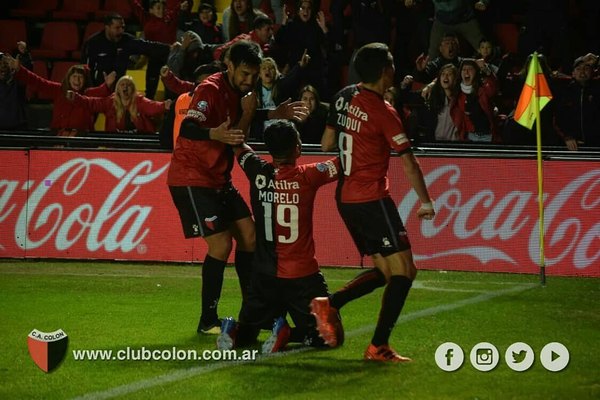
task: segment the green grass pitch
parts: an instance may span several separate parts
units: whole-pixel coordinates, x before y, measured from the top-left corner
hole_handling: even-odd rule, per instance
[[[330,350],[301,349],[297,347],[270,357],[259,356],[253,361],[162,360],[158,361],[75,361],[73,350],[98,349],[116,351],[128,347],[155,350],[182,349],[215,350],[215,336],[198,335],[195,331],[199,312],[200,268],[196,266],[94,262],[48,262],[0,260],[0,313],[2,348],[0,356],[0,399],[61,399],[72,398],[95,399],[119,398],[128,399],[419,399],[600,399],[600,281],[596,279],[549,277],[546,287],[540,287],[537,276],[523,275],[420,271],[390,342],[401,354],[414,358],[410,364],[391,365],[362,361],[362,355],[372,335],[381,299],[382,289],[349,304],[341,310],[347,339],[342,347]],[[61,328],[69,337],[69,346],[63,363],[49,374],[37,367],[28,352],[27,335],[34,329],[49,333]],[[570,352],[570,364],[561,372],[549,372],[540,363],[539,352],[548,342],[562,342]],[[478,342],[490,342],[499,349],[500,360],[496,368],[488,372],[477,371],[469,362],[469,351]],[[438,345],[449,341],[458,344],[465,352],[465,362],[456,372],[443,372],[435,363],[434,355]],[[531,369],[516,373],[505,364],[505,351],[513,342],[525,342],[533,348],[536,357]],[[234,269],[228,267],[219,309],[221,316],[237,315],[240,303],[240,292]],[[357,273],[355,269],[323,268],[330,290],[336,290]],[[264,331],[261,341],[269,335]]]

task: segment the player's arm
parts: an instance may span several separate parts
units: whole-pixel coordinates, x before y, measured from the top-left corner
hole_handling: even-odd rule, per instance
[[[254,92],[249,93],[242,98],[241,101],[242,114],[236,128],[244,134],[244,138],[247,138],[257,107],[258,103],[256,92],[252,91]]]
[[[235,128],[229,128],[230,120],[229,118],[219,126],[214,128],[201,127],[196,120],[192,118],[185,118],[181,125],[180,136],[193,140],[215,140],[234,146],[244,142],[245,136],[244,132],[242,130]]]
[[[337,147],[336,144],[336,134],[335,129],[329,126],[326,126],[321,139],[321,147],[322,151],[326,152],[331,151],[335,151]]]
[[[433,206],[433,202],[428,192],[419,163],[411,151],[406,151],[401,155],[401,159],[405,173],[411,185],[417,194],[421,203],[421,206],[417,212],[417,217],[429,220],[435,216],[435,211]]]

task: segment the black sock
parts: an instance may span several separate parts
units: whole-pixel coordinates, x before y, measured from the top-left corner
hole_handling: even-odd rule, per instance
[[[358,298],[370,293],[377,288],[386,285],[386,280],[384,274],[377,268],[373,268],[361,273],[348,283],[341,289],[330,296],[330,305],[338,310],[350,301]]]
[[[395,275],[391,277],[389,283],[385,289],[378,321],[372,341],[372,345],[379,346],[388,343],[389,337],[394,326],[401,312],[410,289],[412,285],[412,281],[408,277]]]
[[[252,273],[252,264],[254,253],[255,252],[251,252],[236,250],[235,255],[235,268],[238,276],[243,300],[247,299],[248,290],[250,285]]]
[[[202,267],[202,303],[201,324],[212,324],[218,319],[217,308],[222,289],[224,270],[226,265],[226,261],[222,261],[214,258],[207,254]]]

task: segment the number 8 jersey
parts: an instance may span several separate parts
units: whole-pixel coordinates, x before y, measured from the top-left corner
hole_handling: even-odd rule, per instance
[[[259,157],[250,149],[238,155],[238,161],[249,180],[251,201],[256,227],[256,248],[254,262],[255,272],[283,278],[298,278],[308,276],[318,272],[319,268],[316,260],[313,236],[313,209],[315,196],[319,186],[338,180],[339,158],[313,164],[297,165],[282,165],[278,168]]]
[[[377,93],[367,89],[358,84],[347,86],[335,95],[330,110],[327,123],[327,127],[335,130],[343,174],[341,174],[337,192],[338,200],[343,203],[359,203],[371,201],[383,198],[389,195],[389,185],[387,175],[391,147],[401,154],[411,150],[410,141],[404,130],[401,120],[396,110]]]

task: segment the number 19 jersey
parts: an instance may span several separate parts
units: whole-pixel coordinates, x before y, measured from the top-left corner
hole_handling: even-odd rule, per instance
[[[410,150],[410,141],[404,130],[401,120],[396,110],[377,93],[367,89],[358,84],[348,86],[336,94],[330,107],[327,126],[335,130],[343,174],[341,174],[337,192],[338,200],[343,203],[359,203],[371,201],[383,198],[389,195],[389,185],[387,175],[391,147],[401,154]]]
[[[318,272],[319,268],[315,256],[315,249],[313,237],[313,211],[315,195],[320,186],[338,179],[339,160],[335,159],[313,164],[297,165],[282,165],[277,168],[261,158],[249,149],[238,156],[239,163],[249,180],[251,201],[256,227],[255,271],[263,274],[285,278],[298,278],[308,276]]]

